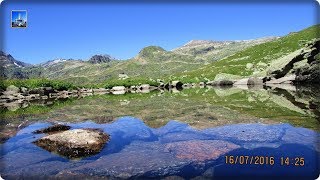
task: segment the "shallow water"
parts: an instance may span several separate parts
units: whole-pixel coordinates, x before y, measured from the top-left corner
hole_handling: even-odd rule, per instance
[[[27,178],[59,178],[110,177],[131,178],[182,177],[187,179],[194,178],[208,178],[224,176],[270,175],[315,176],[319,170],[319,100],[319,88],[290,86],[261,88],[236,87],[225,89],[218,88],[210,89],[185,89],[179,92],[153,92],[146,94],[105,95],[51,102],[49,107],[31,104],[27,107],[18,109],[14,111],[3,110],[1,114],[3,120],[1,126],[1,134],[2,138],[0,163],[1,167],[0,175],[6,179]],[[47,151],[31,143],[44,135],[40,134],[33,134],[32,131],[40,129],[56,122],[63,122],[69,125],[74,129],[81,128],[98,128],[111,135],[111,140],[105,146],[99,154],[75,160],[70,160],[65,157]],[[241,158],[248,156],[249,162],[243,163],[226,163],[226,155]],[[262,157],[257,164],[250,162],[251,158],[255,159],[258,155]],[[270,165],[270,157],[273,157],[274,164]],[[289,156],[289,161],[284,161]]]
[[[141,177],[155,177],[178,176],[186,178],[201,176],[212,177],[226,175],[262,175],[269,174],[272,170],[272,175],[283,175],[287,173],[296,176],[316,175],[319,147],[317,146],[319,133],[305,128],[297,128],[287,124],[264,125],[260,123],[231,125],[199,130],[195,129],[184,123],[176,121],[169,121],[165,126],[158,128],[151,128],[138,119],[131,117],[122,117],[110,124],[97,124],[91,121],[67,124],[74,128],[100,128],[105,132],[111,135],[111,139],[99,154],[76,160],[70,160],[57,154],[48,152],[31,143],[42,136],[31,132],[50,125],[46,123],[35,123],[19,131],[16,136],[9,139],[6,143],[2,144],[1,162],[3,167],[1,173],[4,178],[14,179],[18,177],[62,177],[66,178],[77,177],[119,177],[124,178]],[[273,157],[275,162],[271,165],[265,162],[242,164],[225,164],[226,155],[241,156],[250,156]],[[295,158],[303,157],[305,161],[303,166],[295,165]],[[290,157],[290,165],[281,165],[281,157]]]

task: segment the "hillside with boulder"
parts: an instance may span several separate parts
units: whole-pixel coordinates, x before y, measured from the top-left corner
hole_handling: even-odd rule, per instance
[[[187,82],[194,82],[218,80],[236,80],[253,77],[258,78],[264,78],[264,81],[268,81],[272,79],[278,79],[289,75],[297,76],[297,80],[295,77],[293,79],[300,82],[306,81],[313,82],[312,78],[317,76],[318,69],[319,49],[319,42],[318,38],[319,25],[316,25],[298,32],[289,34],[285,36],[272,41],[256,45],[205,66],[196,70],[190,72],[177,74],[171,77],[171,79],[178,79]]]

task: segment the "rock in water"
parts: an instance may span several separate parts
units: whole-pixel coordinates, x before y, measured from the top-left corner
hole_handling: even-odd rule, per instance
[[[189,141],[182,141],[165,144],[167,145],[165,147],[167,152],[170,152],[174,154],[179,159],[188,159],[194,161],[198,161],[202,162],[208,160],[215,160],[221,156],[233,150],[240,148],[240,146],[226,141],[218,140],[191,140]]]
[[[35,144],[42,148],[51,152],[55,152],[60,155],[64,156],[71,159],[76,158],[83,157],[96,154],[100,152],[104,146],[104,145],[109,139],[109,135],[108,135],[101,131],[96,129],[73,129],[75,130],[70,130],[57,133],[43,137],[33,142]]]

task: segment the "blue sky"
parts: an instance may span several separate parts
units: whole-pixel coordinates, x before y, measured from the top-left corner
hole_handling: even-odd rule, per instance
[[[34,64],[58,58],[88,59],[95,54],[108,54],[119,59],[127,59],[135,56],[144,47],[151,45],[158,45],[169,51],[194,39],[213,40],[235,40],[252,39],[267,36],[281,36],[293,31],[298,31],[316,24],[316,3],[310,0],[309,3],[254,3],[235,4],[229,3],[186,3],[182,4],[174,3],[153,3],[149,4],[119,3],[81,3],[77,4],[65,3],[6,3],[1,9],[4,34],[3,41],[1,48],[4,52],[9,53],[18,60]],[[28,27],[16,29],[10,27],[11,10],[28,10]]]
[[[12,21],[16,21],[14,20],[21,18],[19,19],[23,19],[25,22],[27,19],[27,12],[25,11],[12,11]]]

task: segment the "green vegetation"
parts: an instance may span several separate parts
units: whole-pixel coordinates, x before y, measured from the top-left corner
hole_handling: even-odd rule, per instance
[[[51,87],[57,90],[65,90],[74,89],[77,87],[72,84],[67,82],[57,80],[39,79],[28,79],[24,80],[18,79],[6,79],[0,81],[0,89],[5,90],[8,86],[13,85],[20,88],[23,87],[30,89],[34,89],[40,87]]]
[[[217,106],[225,107],[236,111],[242,114],[246,114],[255,117],[257,117],[256,121],[259,122],[269,123],[276,122],[289,123],[295,126],[308,128],[313,129],[319,131],[318,122],[315,116],[295,106],[287,99],[281,95],[277,95],[278,91],[271,92],[263,89],[254,91],[243,90],[235,88],[227,89],[222,89],[217,88],[209,90],[206,89],[200,89],[196,90],[192,89],[183,90],[182,93],[177,95],[181,98],[188,97],[190,101],[202,101],[203,104],[209,104]],[[241,120],[241,123],[243,123],[247,120]],[[237,117],[232,121],[237,121]]]
[[[296,33],[292,33],[276,40],[253,46],[228,57],[218,61],[216,61],[199,69],[190,72],[182,73],[175,74],[172,79],[178,78],[184,82],[192,81],[194,82],[198,82],[206,78],[211,80],[215,79],[215,76],[222,73],[243,76],[244,77],[249,76],[253,76],[253,72],[260,69],[259,64],[264,64],[270,66],[273,60],[277,59],[295,51],[305,46],[307,42],[319,37],[318,33],[320,29],[320,25],[316,25]],[[250,63],[254,66],[250,69],[247,69],[247,64]]]
[[[50,79],[54,79],[61,80],[72,83],[79,86],[94,84],[100,84],[110,80],[115,80],[119,79],[119,74],[125,74],[132,78],[137,78],[137,77],[146,79],[151,78],[156,79],[167,76],[171,75],[173,73],[177,73],[185,71],[188,71],[199,68],[204,65],[199,62],[194,62],[190,56],[180,55],[170,52],[166,52],[162,55],[157,55],[156,59],[144,58],[131,59],[131,60],[106,63],[98,64],[93,64],[81,62],[65,62],[59,63],[55,65],[44,70],[43,77]]]
[[[20,108],[14,111],[8,111],[4,109],[0,108],[0,119],[4,120],[18,118],[25,117],[29,117],[29,118],[33,117],[37,117],[41,114],[45,114],[56,109],[64,107],[68,105],[71,105],[74,100],[76,99],[72,98],[68,98],[68,99],[59,100],[55,101],[52,105],[48,106],[33,104],[25,108]]]
[[[139,56],[142,57],[146,58],[151,57],[153,57],[155,53],[160,52],[164,52],[166,51],[162,48],[158,46],[149,46],[144,48],[139,52]]]

